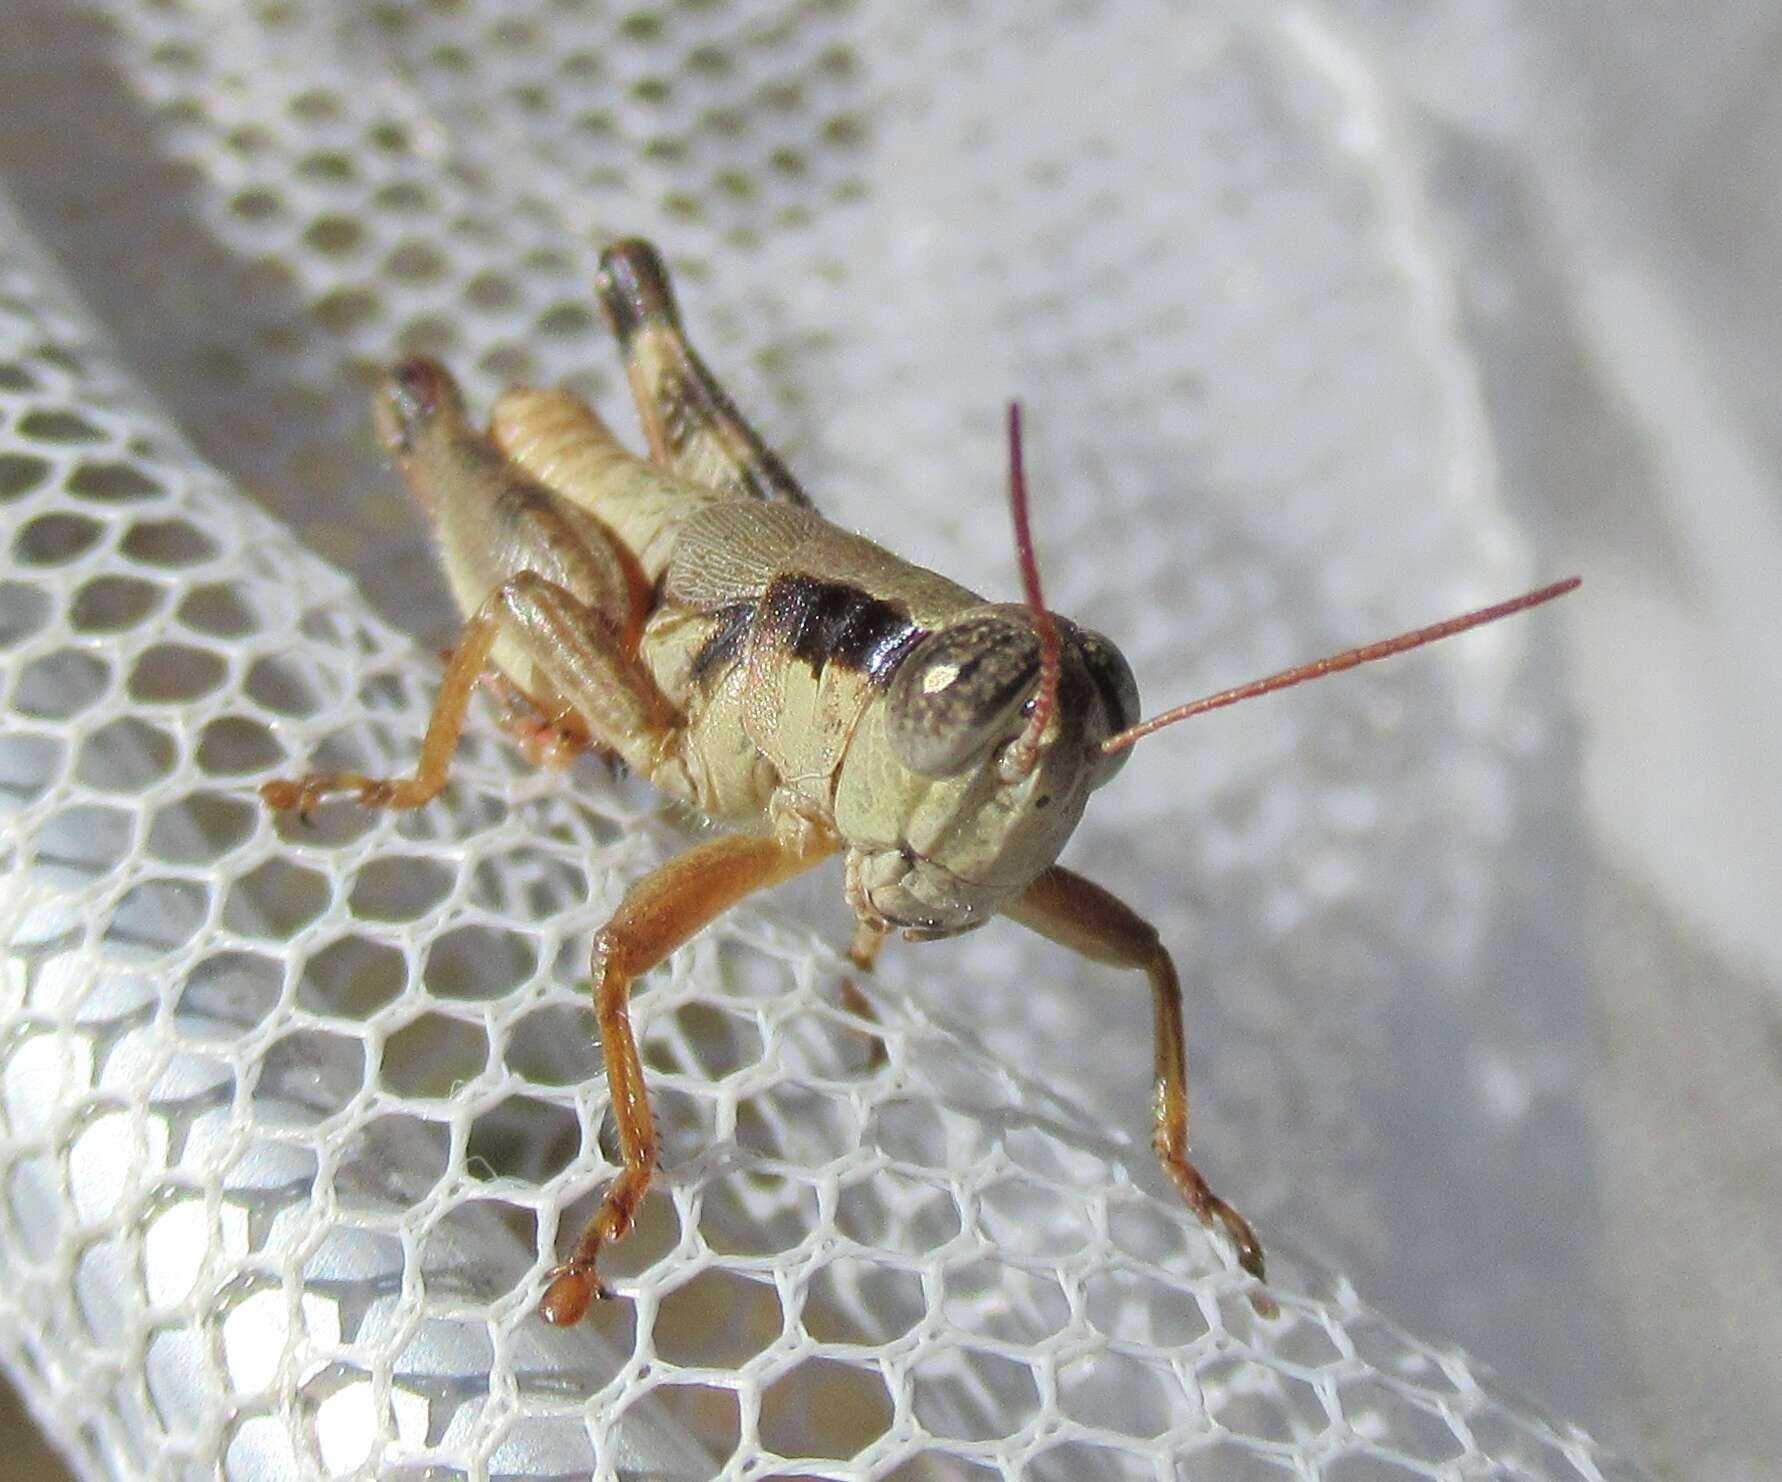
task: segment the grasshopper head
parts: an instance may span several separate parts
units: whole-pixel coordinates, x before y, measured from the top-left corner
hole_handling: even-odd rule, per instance
[[[1009,409],[1010,499],[1026,604],[975,606],[924,638],[902,660],[884,700],[872,713],[865,747],[851,748],[839,779],[835,816],[840,834],[852,843],[847,863],[849,899],[862,920],[919,939],[967,931],[1013,903],[1056,858],[1080,817],[1090,791],[1112,778],[1134,741],[1186,718],[1403,652],[1547,602],[1580,584],[1576,576],[1523,595],[1188,702],[1140,723],[1136,685],[1126,661],[1106,639],[1051,615],[1044,606],[1027,517],[1018,404]]]
[[[952,935],[977,926],[1011,903],[1059,854],[1081,816],[1089,793],[1119,771],[1125,752],[1106,750],[1104,742],[1138,721],[1138,694],[1130,666],[1109,640],[1052,615],[1045,607],[1028,519],[1018,404],[1010,404],[1008,422],[1010,498],[1025,604],[986,604],[957,614],[905,654],[875,715],[861,765],[844,766],[836,806],[842,836],[854,842],[848,858],[848,897],[862,919],[919,939]]]
[[[980,924],[1004,907],[1056,858],[1081,816],[1089,794],[1119,771],[1125,752],[1103,753],[1101,742],[1137,721],[1139,700],[1130,667],[1109,640],[1061,619],[1052,619],[1057,648],[1053,670],[1029,608],[1018,605],[988,605],[968,610],[918,643],[903,659],[842,781],[843,835],[856,841],[848,866],[850,896],[862,916],[919,938],[952,935]]]

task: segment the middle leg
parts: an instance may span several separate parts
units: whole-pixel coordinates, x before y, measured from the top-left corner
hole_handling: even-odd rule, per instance
[[[443,790],[475,685],[500,640],[507,639],[511,652],[545,676],[596,741],[611,748],[644,777],[669,785],[680,720],[643,667],[626,653],[603,615],[536,573],[524,571],[502,583],[468,620],[447,666],[413,776],[379,779],[360,773],[319,773],[265,783],[259,791],[273,809],[306,812],[327,794],[355,791],[364,806],[405,809],[425,804]]]

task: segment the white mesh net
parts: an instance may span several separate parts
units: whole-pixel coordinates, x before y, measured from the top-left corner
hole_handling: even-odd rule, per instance
[[[832,516],[986,591],[1012,592],[997,427],[1008,395],[1025,397],[1050,600],[1120,638],[1156,703],[1513,590],[1532,569],[1500,498],[1454,303],[1427,247],[1424,202],[1385,152],[1365,73],[1306,18],[1241,20],[1214,6],[538,5],[167,4],[48,7],[14,19],[10,214],[0,225],[0,507],[5,523],[5,1031],[0,1062],[0,1354],[82,1476],[1244,1477],[1624,1478],[1585,1435],[1500,1399],[1469,1358],[1410,1338],[1292,1254],[1292,1237],[1490,1297],[1517,1272],[1444,1264],[1399,1224],[1478,1223],[1463,1194],[1433,1218],[1399,1194],[1466,1147],[1452,1182],[1563,1202],[1575,1172],[1534,1168],[1444,1100],[1446,1075],[1375,1098],[1376,1068],[1441,1043],[1443,989],[1500,936],[1522,819],[1565,758],[1524,625],[1143,747],[1066,857],[1155,916],[1185,967],[1198,1148],[1218,1187],[1261,1222],[1282,1315],[1259,1319],[1226,1255],[1168,1195],[1144,1145],[1148,1010],[1142,986],[1005,929],[892,955],[876,987],[886,1062],[836,1001],[845,931],[833,875],[734,912],[647,980],[635,1003],[666,1160],[637,1231],[604,1262],[619,1297],[569,1333],[546,1328],[532,1304],[611,1171],[586,978],[587,941],[630,880],[688,840],[646,792],[599,770],[530,774],[479,716],[443,800],[400,820],[330,805],[310,831],[269,818],[252,793],[263,777],[336,762],[386,773],[411,764],[453,625],[416,519],[368,435],[364,373],[407,349],[443,355],[481,401],[510,380],[567,381],[629,425],[586,288],[601,239],[652,235],[678,264],[690,329]],[[1372,1173],[1382,1143],[1413,1148],[1395,1181]],[[62,284],[67,271],[108,330],[102,339]]]

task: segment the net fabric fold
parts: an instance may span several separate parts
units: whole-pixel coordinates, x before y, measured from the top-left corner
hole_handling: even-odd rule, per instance
[[[1277,81],[1278,60],[1208,12],[1149,68],[1067,6],[1025,69],[981,67],[1023,37],[987,14],[925,29],[877,7],[539,11],[211,12],[178,5],[50,8],[39,55],[112,68],[91,134],[114,145],[140,116],[177,178],[152,189],[169,261],[97,277],[91,258],[143,231],[143,217],[100,216],[79,243],[58,222],[43,166],[20,167],[0,265],[0,514],[5,520],[5,1032],[0,1074],[0,1353],[81,1475],[1053,1477],[1628,1477],[1583,1434],[1504,1401],[1472,1360],[1410,1338],[1272,1238],[1282,1317],[1259,1319],[1226,1255],[1162,1192],[1141,1137],[1009,1047],[1057,1012],[1019,982],[1075,972],[1011,937],[922,950],[923,993],[876,992],[876,1029],[839,1007],[843,963],[796,897],[737,910],[650,978],[636,1005],[668,1172],[606,1272],[621,1296],[569,1333],[535,1319],[537,1288],[612,1170],[586,981],[587,941],[628,882],[688,839],[645,793],[596,769],[528,774],[481,717],[438,804],[396,820],[329,805],[308,829],[263,811],[254,784],[307,765],[409,766],[438,674],[422,635],[450,632],[409,512],[371,454],[356,377],[400,344],[445,353],[480,395],[521,376],[616,390],[584,287],[597,235],[643,230],[672,242],[715,345],[843,517],[873,529],[986,587],[997,587],[997,500],[975,525],[948,490],[997,488],[994,405],[1013,384],[1076,393],[1075,418],[1142,404],[1138,437],[1092,456],[1058,434],[1054,470],[1140,518],[1159,511],[1141,469],[1180,454],[1153,425],[1188,398],[1200,429],[1250,415],[1295,337],[1239,339],[1231,385],[1191,387],[1152,333],[1161,315],[1210,360],[1243,323],[1228,297],[1187,322],[1165,270],[1181,200],[1220,151],[1141,150],[1173,76],[1195,71],[1216,97],[1199,119],[1224,143]],[[1289,453],[1231,475],[1268,507],[1220,506],[1167,557],[1128,535],[1123,602],[1153,658],[1179,647],[1179,608],[1156,620],[1184,562],[1217,568],[1197,598],[1213,636],[1268,653],[1283,558],[1258,533],[1283,519],[1316,551],[1389,443],[1317,443],[1342,406]],[[1094,123],[1053,120],[1034,142],[991,128],[966,169],[922,166],[1084,72],[1138,85]],[[1053,189],[1047,214],[1016,213],[960,273],[934,223],[996,208],[1015,165]],[[1381,542],[1500,560],[1504,538],[1460,479],[1439,519]],[[206,462],[245,482],[358,579],[312,554]],[[1056,547],[1085,549],[1097,512],[1062,496]],[[1135,1103],[1143,1052],[1090,1068]],[[1265,794],[1213,758],[1210,801]],[[1129,152],[1113,195],[1088,167],[1110,139]],[[1241,887],[1251,867],[1233,830],[1211,873]],[[1131,288],[1108,304],[1058,292],[1113,272]],[[1230,447],[1203,431],[1194,475],[1217,484]],[[922,87],[978,68],[983,84],[963,106]],[[1080,561],[1047,574],[1057,604],[1096,581]],[[908,486],[896,519],[872,498],[894,460]],[[1250,191],[1295,158],[1251,146]],[[1461,748],[1487,794],[1497,759],[1483,738]],[[1323,503],[1287,488],[1300,467],[1328,469]],[[98,304],[102,335],[65,288],[52,253]],[[1198,1092],[1206,1143],[1239,1122]],[[1199,249],[1241,280],[1237,236]],[[1481,858],[1439,860],[1463,899]],[[960,321],[999,329],[959,364]],[[1358,933],[1356,975],[1397,926]]]

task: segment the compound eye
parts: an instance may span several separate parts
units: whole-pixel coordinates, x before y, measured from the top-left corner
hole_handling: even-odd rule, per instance
[[[1105,637],[1091,630],[1079,629],[1076,635],[1080,654],[1100,707],[1102,726],[1091,728],[1089,739],[1091,746],[1138,723],[1141,717],[1139,695],[1135,677],[1123,654]],[[1130,752],[1129,747],[1098,759],[1092,775],[1092,785],[1099,786],[1112,778],[1124,764]]]
[[[1034,693],[1039,679],[1039,643],[1031,624],[1021,615],[985,613],[963,619],[925,638],[898,667],[887,696],[886,738],[896,759],[920,776],[958,775],[1019,732],[1021,712]]]

